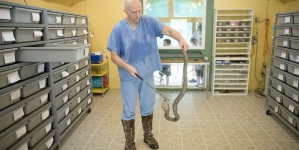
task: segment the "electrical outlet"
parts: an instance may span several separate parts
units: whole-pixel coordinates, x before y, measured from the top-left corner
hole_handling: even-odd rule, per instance
[[[257,43],[257,39],[256,36],[252,36],[252,44],[253,44]]]
[[[263,69],[260,70],[260,75],[264,75],[265,73]]]
[[[259,23],[260,22],[260,18],[258,17],[256,17],[255,20],[256,23]]]

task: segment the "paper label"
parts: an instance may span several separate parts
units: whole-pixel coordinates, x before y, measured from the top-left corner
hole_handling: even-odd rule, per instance
[[[60,16],[56,16],[56,19],[55,20],[57,24],[60,24],[61,22],[61,17]]]
[[[278,107],[275,107],[275,112],[277,113],[279,109]]]
[[[77,101],[78,105],[81,101],[81,97],[78,97]]]
[[[78,110],[78,114],[81,114],[82,110],[80,107]]]
[[[74,24],[75,22],[75,18],[72,17],[70,20],[71,24]]]
[[[68,106],[65,110],[65,115],[66,117],[69,113],[70,108]]]
[[[91,102],[91,99],[88,99],[88,104],[92,103]]]
[[[299,68],[295,68],[294,70],[294,74],[297,75],[299,75]]]
[[[79,64],[77,64],[79,63],[75,64],[75,70],[77,71],[79,68]]]
[[[298,95],[297,94],[293,94],[293,100],[297,101],[298,103]]]
[[[88,60],[85,61],[85,66],[89,65],[88,64]]]
[[[73,42],[73,44],[77,44],[77,42]]]
[[[82,19],[82,24],[86,24],[86,19]]]
[[[282,58],[286,58],[286,53],[285,52],[281,52],[281,56]]]
[[[6,42],[15,41],[15,37],[14,36],[13,31],[6,31],[2,32],[2,42]]]
[[[299,62],[299,54],[296,58],[296,62]]]
[[[288,40],[284,40],[283,42],[283,46],[286,47],[288,47]]]
[[[277,90],[281,92],[282,90],[282,86],[281,85],[277,85]]]
[[[71,122],[70,118],[69,118],[66,123],[68,127],[71,123]]]
[[[291,18],[289,17],[285,17],[285,23],[290,23],[291,22]]]
[[[47,110],[43,112],[41,116],[42,116],[42,120],[44,120],[49,117],[50,112],[48,111],[50,110]]]
[[[60,72],[62,73],[62,77],[64,78],[70,75],[69,74],[69,73],[65,71]]]
[[[83,32],[85,35],[88,34],[87,30],[85,29],[83,29]]]
[[[88,44],[88,41],[86,40],[84,40],[84,44]]]
[[[16,149],[19,150],[28,150],[28,143],[27,142],[25,143],[21,146],[18,148]]]
[[[278,79],[283,81],[284,77],[283,79],[284,76],[281,74],[279,74],[278,77]]]
[[[294,106],[290,104],[288,108],[291,112],[294,112],[295,107]]]
[[[290,30],[288,29],[284,29],[284,33],[285,35],[289,35],[290,34]]]
[[[66,85],[65,83],[63,86],[62,84],[62,89],[63,91],[67,89],[68,87],[67,83]]]
[[[63,63],[65,62],[61,62],[61,65],[65,64]]]
[[[21,94],[20,89],[17,90],[11,93],[10,94],[11,101],[13,101],[20,98]]]
[[[57,30],[57,36],[62,37],[63,35],[63,30]]]
[[[46,148],[49,149],[50,149],[53,143],[54,139],[53,137],[49,139],[46,143]]]
[[[32,21],[37,22],[41,21],[40,20],[40,14],[38,13],[34,13],[33,11],[32,16]]]
[[[90,85],[90,81],[88,79],[87,81],[87,85]]]
[[[0,8],[0,19],[7,20],[11,20],[10,9],[6,9]]]
[[[76,81],[77,83],[80,79],[80,76],[78,76],[80,75],[76,76]]]
[[[76,36],[76,30],[72,30],[72,36]]]
[[[293,124],[293,119],[290,115],[288,118],[289,123]]]
[[[46,79],[39,81],[39,85],[40,89],[47,87],[46,86]]]
[[[285,70],[285,64],[280,64],[280,68],[281,70]]]
[[[91,89],[88,89],[88,94],[92,93],[91,92]]]
[[[41,104],[46,102],[48,98],[48,94],[46,94],[42,96],[41,95],[40,100]]]
[[[34,38],[35,37],[42,37],[43,35],[44,34],[40,31],[33,31]]]
[[[16,130],[15,134],[15,138],[16,140],[20,138],[21,137],[26,134],[27,130],[26,131],[26,126],[24,126],[22,127],[17,130]]]
[[[8,53],[4,54],[4,63],[6,64],[10,63],[14,63],[15,61],[15,54],[13,51],[12,53]]]
[[[39,73],[40,73],[44,72],[45,66],[45,64],[43,63],[41,64],[39,64],[37,68],[38,72]]]
[[[52,125],[50,122],[45,128],[46,135],[48,132],[49,134],[50,129],[51,131]]]
[[[276,97],[276,101],[279,103],[281,103],[281,97]]]
[[[20,78],[18,72],[17,71],[12,73],[11,73],[7,75],[9,83],[14,83],[20,80]]]
[[[63,99],[63,103],[66,103],[68,99],[68,95],[66,95]]]
[[[80,92],[80,87],[77,87],[76,91],[77,89],[77,93]]]
[[[88,71],[87,72],[86,70],[85,75],[88,76]]]
[[[24,114],[23,107],[20,108],[13,112],[14,118],[15,121],[24,116]]]

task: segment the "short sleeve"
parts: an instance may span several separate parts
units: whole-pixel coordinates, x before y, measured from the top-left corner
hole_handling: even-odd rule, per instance
[[[119,25],[116,25],[113,29],[110,35],[108,40],[107,49],[110,51],[114,51],[118,53],[119,55],[120,53],[120,34]]]

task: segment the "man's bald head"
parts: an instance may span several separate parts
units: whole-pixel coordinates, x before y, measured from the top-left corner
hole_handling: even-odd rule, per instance
[[[136,7],[137,6],[141,6],[141,4],[140,0],[124,0],[124,6],[126,10],[131,10],[131,8],[135,6]]]

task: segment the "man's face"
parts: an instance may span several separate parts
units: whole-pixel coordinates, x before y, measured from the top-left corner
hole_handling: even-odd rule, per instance
[[[132,3],[129,7],[125,9],[125,11],[127,15],[128,19],[129,19],[134,22],[137,23],[139,22],[142,11],[142,9],[141,4],[136,2],[137,3]]]

